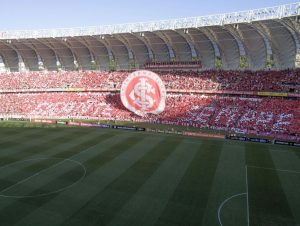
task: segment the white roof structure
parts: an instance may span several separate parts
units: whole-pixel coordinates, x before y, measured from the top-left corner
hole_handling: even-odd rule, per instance
[[[144,63],[152,60],[163,61],[175,60],[182,61],[189,61],[193,59],[200,59],[204,69],[214,69],[216,57],[221,60],[224,69],[239,69],[241,58],[246,59],[249,69],[258,70],[265,68],[270,58],[275,69],[281,69],[298,67],[300,53],[299,36],[300,2],[296,3],[253,10],[207,16],[186,18],[158,21],[79,28],[8,31],[0,32],[0,67],[4,70],[14,71],[27,70],[38,70],[42,67],[48,70],[56,70],[60,67],[66,70],[72,70],[76,69],[89,70],[91,66],[101,70],[107,70],[112,61],[116,64],[118,69],[128,69],[130,64],[134,64],[138,68],[142,68]]]

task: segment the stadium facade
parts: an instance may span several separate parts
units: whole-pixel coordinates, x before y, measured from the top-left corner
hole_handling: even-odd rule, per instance
[[[291,4],[254,10],[209,16],[140,23],[113,25],[97,27],[63,29],[16,31],[6,31],[0,33],[0,71],[31,71],[46,70],[50,71],[61,70],[88,70],[92,69],[107,70],[113,65],[120,70],[126,70],[130,68],[143,68],[146,62],[185,61],[200,60],[203,69],[215,69],[219,62],[224,70],[235,70],[243,68],[254,70],[260,70],[270,67],[281,70],[282,69],[300,67],[300,2]]]

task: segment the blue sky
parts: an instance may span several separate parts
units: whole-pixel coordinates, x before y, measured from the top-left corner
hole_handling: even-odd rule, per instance
[[[61,28],[112,24],[158,20],[206,15],[252,9],[297,2],[297,0],[209,0],[125,0],[53,0],[49,1],[35,0],[7,0],[1,2],[0,25],[0,30],[40,29],[45,28]]]

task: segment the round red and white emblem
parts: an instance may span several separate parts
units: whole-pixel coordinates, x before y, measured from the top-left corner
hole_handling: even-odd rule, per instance
[[[138,115],[143,116],[148,113],[157,114],[161,113],[165,109],[166,91],[165,87],[159,76],[155,73],[150,71],[144,70],[140,70],[132,73],[126,78],[122,84],[120,93],[122,102],[125,107],[131,111]]]

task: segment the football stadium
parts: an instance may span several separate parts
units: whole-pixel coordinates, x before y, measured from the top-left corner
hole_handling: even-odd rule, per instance
[[[77,28],[0,31],[0,225],[36,226],[55,225],[86,226],[90,225],[105,226],[292,226],[300,226],[300,2],[296,3],[222,14],[156,21]]]

